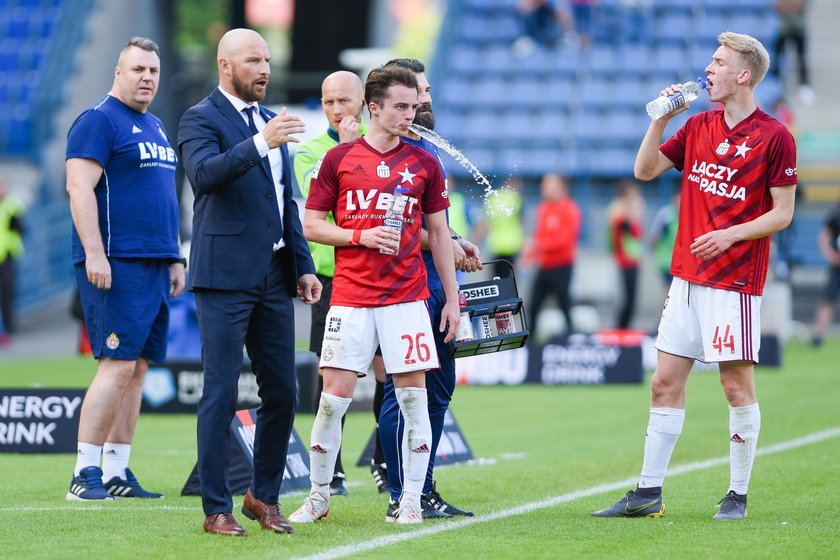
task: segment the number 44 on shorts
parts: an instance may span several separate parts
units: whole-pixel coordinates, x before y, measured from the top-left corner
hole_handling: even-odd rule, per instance
[[[730,332],[730,325],[726,325],[723,336],[720,335],[721,326],[716,326],[713,338],[713,348],[717,350],[719,354],[722,354],[724,348],[728,348],[733,355],[735,353],[734,336]]]

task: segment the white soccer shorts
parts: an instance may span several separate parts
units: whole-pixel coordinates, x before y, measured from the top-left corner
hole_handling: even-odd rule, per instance
[[[438,368],[439,364],[428,310],[425,301],[416,301],[381,307],[361,308],[341,306],[331,306],[326,319],[320,367],[330,367],[363,373],[367,372],[378,346],[380,345],[387,373],[394,374]]]
[[[736,292],[697,285],[675,277],[671,285],[664,308],[655,345],[657,349],[667,353],[707,362],[745,361],[758,362],[760,342],[760,311],[761,297]]]

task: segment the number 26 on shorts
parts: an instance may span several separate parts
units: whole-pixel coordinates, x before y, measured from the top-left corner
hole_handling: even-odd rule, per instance
[[[428,362],[431,356],[430,348],[422,339],[427,333],[420,332],[413,336],[408,334],[402,335],[401,339],[407,341],[407,350],[405,356],[405,364],[412,365],[418,362]]]

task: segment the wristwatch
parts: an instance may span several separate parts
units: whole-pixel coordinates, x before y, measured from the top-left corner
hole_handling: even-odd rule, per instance
[[[186,269],[187,265],[187,259],[183,257],[179,258],[174,262],[176,262],[182,264]]]

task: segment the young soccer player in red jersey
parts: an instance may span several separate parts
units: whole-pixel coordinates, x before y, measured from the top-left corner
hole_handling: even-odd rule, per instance
[[[368,75],[364,94],[371,118],[368,132],[358,139],[327,151],[313,173],[303,227],[308,240],[337,247],[335,275],[320,364],[323,369],[324,388],[311,436],[310,452],[312,489],[302,506],[288,518],[293,522],[310,523],[326,516],[329,510],[329,490],[336,453],[341,441],[341,418],[350,404],[357,377],[367,371],[378,344],[381,348],[387,372],[393,376],[397,400],[406,422],[403,453],[404,491],[397,514],[397,523],[422,523],[420,499],[430,456],[431,436],[424,371],[439,367],[429,315],[424,300],[429,297],[426,274],[421,254],[421,211],[425,218],[434,261],[444,287],[446,300],[438,327],[442,332],[448,326],[447,342],[454,337],[460,320],[451,241],[445,211],[449,204],[438,160],[422,149],[402,141],[419,105],[417,80],[413,72],[400,68],[377,68]],[[402,228],[400,235],[382,222],[393,196],[403,196]],[[335,225],[324,219],[331,210],[335,218]]]
[[[710,110],[691,117],[674,136],[659,146],[668,120],[686,107],[652,122],[641,145],[635,164],[636,178],[649,181],[673,167],[683,172],[679,222],[671,269],[674,279],[666,301],[656,342],[658,361],[651,388],[652,400],[642,470],[637,488],[613,505],[591,514],[598,517],[661,517],[665,512],[661,489],[671,454],[682,430],[685,413],[685,386],[694,360],[719,363],[721,382],[729,407],[730,475],[729,489],[713,519],[730,520],[747,518],[747,493],[761,421],[754,386],[753,369],[758,360],[760,302],[768,265],[769,235],[787,227],[792,219],[797,178],[795,143],[787,128],[757,107],[753,90],[767,72],[770,58],[758,39],[726,31],[717,37],[720,44],[706,70],[710,101],[722,103],[722,110]],[[673,84],[660,94],[671,95],[681,87]]]

